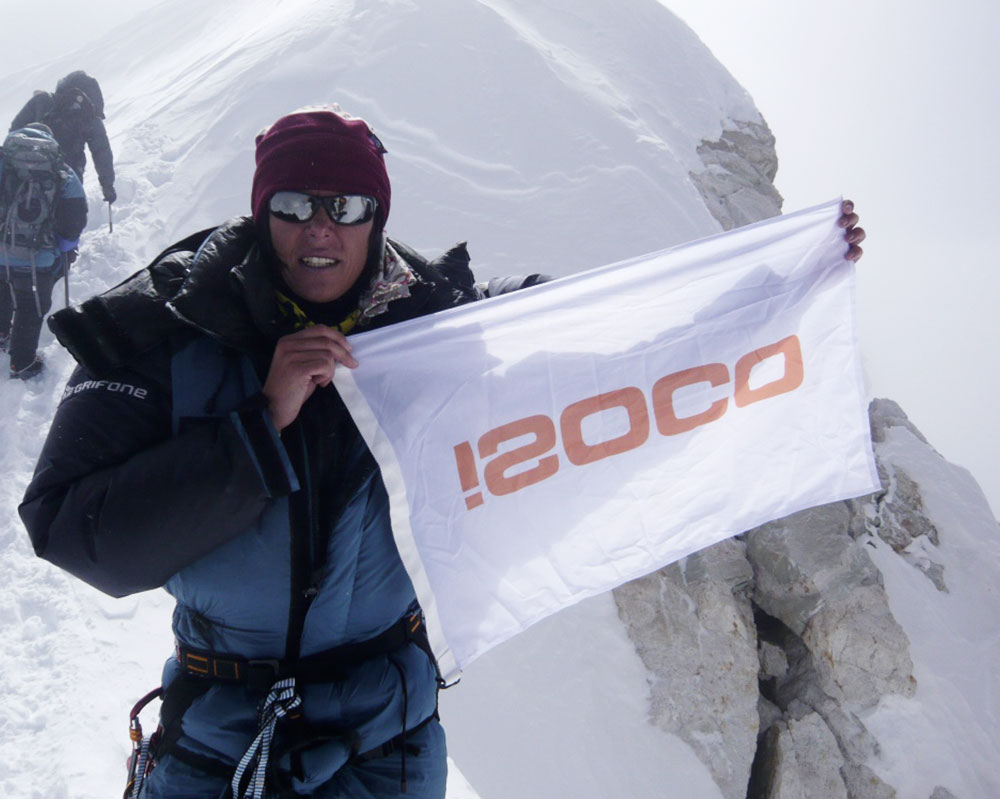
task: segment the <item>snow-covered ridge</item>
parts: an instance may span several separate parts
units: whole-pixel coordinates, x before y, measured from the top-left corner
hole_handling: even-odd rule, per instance
[[[132,224],[143,245],[135,260],[154,254],[161,242],[247,210],[254,134],[280,114],[306,104],[333,101],[370,120],[389,149],[388,164],[395,191],[390,228],[394,235],[420,248],[442,248],[466,238],[482,274],[533,271],[564,274],[698,238],[719,230],[687,175],[702,164],[696,148],[703,139],[717,140],[733,120],[761,121],[747,95],[684,25],[654,0],[613,3],[439,0],[302,0],[206,3],[181,0],[161,5],[76,54],[0,89],[0,106],[13,114],[33,87],[46,87],[72,65],[83,65],[102,80],[119,171],[118,241]]]

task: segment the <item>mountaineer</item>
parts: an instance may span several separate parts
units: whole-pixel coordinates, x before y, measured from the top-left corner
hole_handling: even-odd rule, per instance
[[[79,237],[87,221],[87,204],[82,186],[76,174],[64,162],[60,149],[46,125],[35,123],[10,133],[4,141],[0,155],[0,284],[0,345],[10,356],[9,374],[13,378],[28,379],[42,372],[43,362],[36,352],[43,320],[50,307],[54,282],[60,277],[67,279],[68,266],[76,259]]]
[[[54,92],[36,91],[12,121],[10,130],[21,128],[30,123],[40,122],[47,125],[62,149],[66,161],[82,182],[86,165],[85,145],[89,148],[105,201],[112,204],[117,199],[113,155],[103,120],[105,119],[103,95],[97,80],[81,69],[66,75],[58,81]]]

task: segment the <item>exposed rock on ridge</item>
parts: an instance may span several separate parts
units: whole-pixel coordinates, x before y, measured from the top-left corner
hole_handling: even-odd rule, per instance
[[[767,524],[614,591],[619,614],[651,675],[651,721],[688,742],[707,766],[726,799],[891,799],[898,791],[880,779],[868,764],[879,754],[879,744],[860,718],[886,695],[912,696],[916,688],[907,636],[891,613],[880,572],[868,554],[877,536],[944,590],[944,569],[931,567],[941,535],[924,513],[918,487],[900,464],[884,459],[875,449],[883,490],[869,497],[813,508]],[[888,428],[901,424],[925,441],[894,402],[876,399],[870,406],[873,441],[881,442]],[[946,786],[938,786],[935,795],[949,796]]]
[[[651,720],[660,727],[683,737],[710,767],[725,796],[743,796],[755,750],[758,718],[756,685],[760,668],[756,650],[757,637],[749,595],[754,573],[741,540],[728,539],[644,578],[621,586],[614,593],[619,610],[640,655],[651,674]]]
[[[705,170],[688,173],[713,217],[727,230],[781,214],[782,198],[773,184],[778,165],[775,149],[775,138],[762,118],[759,122],[737,121],[715,141],[703,140],[697,152],[705,166]]]

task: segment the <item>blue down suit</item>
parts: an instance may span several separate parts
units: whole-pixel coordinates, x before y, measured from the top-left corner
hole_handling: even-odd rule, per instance
[[[394,635],[393,630],[420,627],[420,609],[392,538],[387,497],[377,465],[332,386],[315,390],[294,423],[277,435],[260,391],[278,337],[294,330],[275,298],[274,274],[249,219],[241,218],[180,242],[115,289],[55,315],[51,327],[80,363],[64,394],[20,511],[37,554],[116,597],[163,585],[177,601],[172,627],[179,647],[164,669],[165,699],[161,716],[170,733],[142,793],[149,797],[216,797],[226,795],[232,774],[262,728],[257,715],[276,679],[313,662],[294,690],[301,703],[274,726],[267,771],[269,796],[378,797],[398,795],[443,798],[446,774],[445,739],[437,715],[437,668],[419,635]],[[386,243],[404,262],[403,290],[382,295],[376,312],[362,315],[357,329],[376,328],[477,298],[463,244],[431,263],[394,241]],[[254,679],[222,680],[236,671],[251,671]],[[505,289],[530,285],[538,278],[509,281]],[[346,300],[356,308],[367,301],[357,293]]]

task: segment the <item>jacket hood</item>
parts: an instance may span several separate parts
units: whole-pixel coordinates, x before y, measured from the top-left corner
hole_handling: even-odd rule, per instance
[[[62,94],[74,89],[81,90],[90,102],[96,115],[101,119],[105,119],[103,95],[97,80],[82,70],[77,70],[66,75],[57,82],[56,89],[56,94]]]

